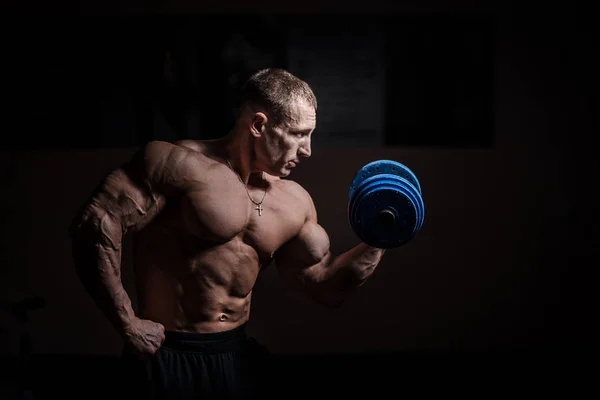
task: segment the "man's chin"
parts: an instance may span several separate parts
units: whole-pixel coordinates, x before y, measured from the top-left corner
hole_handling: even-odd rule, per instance
[[[284,166],[279,169],[264,170],[264,172],[268,173],[269,175],[279,177],[281,178],[286,177],[290,175],[293,169],[287,166]]]
[[[279,171],[279,177],[281,177],[281,178],[289,176],[291,173],[292,172],[290,168],[284,167]]]

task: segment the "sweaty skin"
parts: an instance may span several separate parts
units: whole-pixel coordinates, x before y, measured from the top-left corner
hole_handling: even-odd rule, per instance
[[[315,208],[310,196],[299,184],[283,178],[299,161],[298,155],[310,156],[310,135],[315,123],[307,129],[292,129],[302,127],[301,118],[284,129],[273,128],[269,137],[256,150],[259,167],[253,170],[240,159],[237,163],[244,172],[240,175],[227,164],[227,144],[225,140],[168,142],[155,141],[144,146],[125,164],[108,175],[76,216],[70,229],[75,265],[83,285],[121,335],[140,339],[134,346],[153,352],[163,339],[163,330],[202,332],[219,332],[235,328],[248,321],[253,287],[260,271],[274,261],[281,276],[288,282],[304,289],[317,301],[328,306],[338,306],[350,291],[360,286],[370,277],[383,254],[383,250],[372,248],[362,243],[335,258],[330,253],[328,235],[318,223]],[[130,299],[121,282],[121,256],[123,236],[133,233],[135,271],[139,309],[134,314]],[[265,133],[268,123],[259,112],[250,124],[257,137]],[[267,190],[260,217],[248,194],[258,203]]]

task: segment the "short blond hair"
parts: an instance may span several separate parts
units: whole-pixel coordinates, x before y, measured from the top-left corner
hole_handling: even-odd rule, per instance
[[[305,101],[313,107],[315,112],[317,111],[317,100],[309,84],[291,73],[285,70],[278,68],[266,68],[258,71],[250,76],[241,88],[238,99],[238,107],[241,108],[246,105],[262,107],[272,119],[275,125],[281,125],[285,123],[290,113],[290,105],[298,100]]]

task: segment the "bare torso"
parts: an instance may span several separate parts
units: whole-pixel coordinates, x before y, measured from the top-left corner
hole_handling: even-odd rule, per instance
[[[219,159],[212,156],[215,144],[186,144],[193,147],[207,168],[202,174],[205,185],[183,197],[166,198],[164,208],[154,221],[134,235],[134,254],[138,301],[138,317],[159,322],[168,330],[203,332],[216,332],[234,328],[248,321],[253,287],[260,271],[269,265],[276,250],[299,232],[306,219],[306,206],[301,202],[300,188],[296,183],[265,175],[265,180],[252,176],[248,184],[248,192],[256,202],[260,201],[268,188],[260,216],[237,174]]]

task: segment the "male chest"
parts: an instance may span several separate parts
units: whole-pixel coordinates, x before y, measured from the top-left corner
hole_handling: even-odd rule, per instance
[[[306,213],[303,206],[293,194],[288,192],[277,183],[270,185],[267,190],[255,188],[251,188],[247,191],[243,186],[231,182],[216,190],[193,193],[181,200],[181,221],[190,232],[200,237],[221,242],[226,242],[241,237],[243,241],[253,247],[260,253],[270,254],[274,252],[284,243],[296,235],[304,223]]]
[[[301,204],[292,196],[274,191],[270,197],[266,196],[263,202],[256,204],[252,203],[250,215],[248,222],[243,234],[244,240],[255,248],[260,252],[271,256],[275,251],[299,232],[305,220],[305,212]]]

